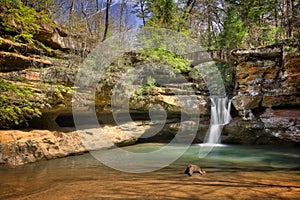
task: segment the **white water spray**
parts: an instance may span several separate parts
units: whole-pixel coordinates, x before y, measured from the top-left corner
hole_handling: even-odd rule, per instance
[[[200,148],[199,154],[199,158],[203,158],[212,150],[214,146],[220,146],[221,140],[221,134],[223,127],[231,121],[230,108],[231,110],[231,101],[230,99],[229,101],[227,97],[211,97],[211,115],[210,126],[203,143]]]
[[[230,108],[231,110],[231,101],[230,99],[229,101],[227,97],[211,97],[211,116],[210,127],[207,134],[206,133],[206,138],[204,139],[204,143],[207,144],[218,144],[222,141],[220,141],[220,137],[223,127],[231,121]]]

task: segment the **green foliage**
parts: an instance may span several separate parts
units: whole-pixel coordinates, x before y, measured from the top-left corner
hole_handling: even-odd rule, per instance
[[[134,4],[132,13],[137,15],[137,17],[142,19],[144,25],[148,27],[165,28],[177,31],[187,35],[189,35],[189,29],[188,15],[191,14],[187,12],[187,7],[186,9],[182,8],[182,2],[177,2],[173,0],[139,0]]]
[[[62,100],[65,99],[64,96],[69,95],[70,95],[75,91],[71,88],[63,85],[43,84],[45,85],[41,85],[42,90],[43,88],[43,93],[45,93],[47,97],[48,101]]]
[[[57,8],[56,5],[56,0],[22,0],[22,2],[23,2],[25,6],[27,6],[31,8],[33,8],[38,11],[46,10],[51,9],[51,10]]]
[[[187,73],[190,69],[190,62],[187,60],[175,54],[175,53],[158,48],[159,49],[143,49],[138,52],[129,53],[121,57],[108,67],[103,76],[104,78],[100,80],[99,89],[99,93],[107,95],[107,92],[114,88],[115,90],[119,89],[115,87],[119,80],[123,79],[122,83],[124,83],[120,86],[120,91],[124,92],[124,96],[126,92],[133,92],[127,90],[131,86],[140,86],[135,90],[134,99],[143,99],[143,96],[149,92],[149,89],[152,89],[158,86],[156,79],[155,80],[156,75],[166,75],[166,77],[175,77],[177,73]],[[139,66],[145,66],[139,73],[137,78],[135,73],[133,73],[135,69],[140,70]],[[168,66],[168,70],[161,71],[163,66]]]
[[[248,32],[247,28],[244,25],[242,21],[235,10],[230,10],[227,15],[227,17],[224,23],[224,30],[222,34],[221,32],[219,44],[221,48],[232,49],[240,47],[243,43],[244,39]]]
[[[0,0],[0,5],[7,7],[9,7],[9,6],[17,4],[17,1],[15,0],[16,1],[8,0]]]
[[[157,63],[164,64],[173,68],[175,74],[176,73],[182,73],[186,72],[190,70],[190,62],[184,58],[180,56],[179,56],[174,53],[170,51],[165,50],[161,48],[156,48],[158,49],[144,49],[141,51],[140,58],[142,60],[145,62],[152,63]]]
[[[1,5],[2,3],[7,6],[7,11],[2,21],[2,25],[7,32],[16,33],[11,39],[15,41],[28,43],[33,45],[35,42],[33,36],[38,33],[41,28],[41,23],[45,23],[53,25],[53,23],[49,15],[43,12],[37,12],[35,9],[25,6],[21,1],[17,1],[17,3],[10,3],[12,1],[2,0]]]
[[[151,76],[148,76],[147,79],[147,85],[150,87],[155,87],[156,80],[154,80],[156,79]]]
[[[34,41],[36,45],[40,47],[48,53],[53,53],[54,51],[52,48],[47,46],[43,43],[37,40]]]
[[[264,27],[259,26],[257,25],[253,25],[249,31],[249,34],[246,36],[245,41],[245,42],[251,46],[270,45],[276,43],[278,39],[280,34],[282,34],[283,30],[279,27],[274,26],[266,24]]]
[[[133,97],[134,100],[141,100],[145,99],[145,95],[148,95],[149,94],[149,90],[154,88],[158,85],[156,85],[156,79],[151,76],[147,76],[146,78],[146,82],[145,84],[141,86],[136,89]]]
[[[74,93],[71,88],[61,85],[40,84],[36,86],[24,83],[27,81],[21,80],[23,82],[19,87],[16,83],[5,81],[0,78],[0,128],[4,129],[6,128],[10,128],[14,126],[27,126],[30,119],[41,116],[41,109],[47,106],[53,102],[62,101],[66,95]],[[16,77],[15,79],[21,79],[17,77]],[[38,87],[39,89],[34,88]]]
[[[293,46],[287,46],[283,49],[287,52],[296,52],[297,51],[297,47]]]
[[[205,83],[207,84],[209,82],[214,84],[215,85],[210,85],[210,94],[215,93],[222,94],[222,85],[224,85],[227,94],[231,94],[234,90],[235,83],[233,69],[228,63],[226,63],[211,61],[213,62],[208,62],[202,63],[196,67],[192,69],[189,73],[189,75],[193,80],[194,83],[199,83],[200,85],[196,84],[196,88],[202,92],[203,88],[203,81],[209,81]],[[222,79],[220,83],[218,80],[220,75]],[[199,75],[199,70],[202,71]],[[223,84],[221,85],[216,85],[218,84]],[[205,93],[203,94],[206,94],[206,92],[204,89]]]
[[[1,128],[8,128],[14,125],[26,125],[28,120],[34,117],[40,117],[41,113],[40,109],[46,105],[45,97],[44,99],[40,94],[26,86],[18,86],[0,79],[0,125]]]
[[[151,17],[147,22],[147,26],[153,27],[168,28],[172,28],[175,17],[175,11],[176,5],[174,1],[172,0],[149,0],[151,1],[146,1],[146,3],[148,7],[149,12],[151,12]]]
[[[224,30],[221,32],[219,42],[221,48],[225,47],[230,49],[235,48],[245,48],[263,45],[268,45],[273,44],[280,40],[286,39],[291,36],[292,30],[296,31],[298,17],[297,10],[299,10],[300,2],[294,1],[262,0],[226,0],[227,7],[226,16],[224,23]],[[292,29],[291,26],[295,26]]]
[[[147,20],[149,16],[149,12],[146,2],[146,0],[139,0],[141,1],[136,1],[132,8],[134,9],[131,12],[131,13],[136,15],[138,18],[142,19],[143,23],[143,26],[147,25],[145,24],[146,22],[146,18]]]
[[[215,63],[222,77],[223,81],[226,91],[227,94],[233,93],[231,92],[234,91],[235,82],[233,74],[234,74],[233,69],[228,63],[225,63],[217,62]]]

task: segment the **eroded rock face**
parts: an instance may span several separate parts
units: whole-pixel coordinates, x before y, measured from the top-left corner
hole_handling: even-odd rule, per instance
[[[93,47],[89,46],[92,42],[91,41],[88,43],[84,41],[84,39],[79,36],[76,36],[69,33],[65,30],[55,25],[55,27],[50,26],[46,24],[41,24],[42,28],[39,32],[39,33],[34,36],[35,39],[41,42],[54,49],[67,50],[72,50],[81,51],[88,50],[88,51]]]
[[[20,54],[16,53],[4,52],[0,52],[0,71],[9,71],[20,70],[28,68],[32,66],[39,68],[47,67],[52,65],[52,62],[48,60],[44,59],[39,56],[24,56]]]
[[[222,133],[222,142],[230,144],[250,144],[252,145],[257,144],[261,145],[270,144],[291,144],[295,142],[298,143],[300,142],[300,133],[299,129],[300,119],[300,109],[286,109],[274,110],[269,108],[258,117],[251,120],[246,120],[242,118],[238,117],[234,118],[231,123],[225,126]]]
[[[247,50],[243,51],[236,51],[232,52],[232,58],[235,66],[236,80],[238,84],[238,90],[237,88],[238,95],[233,98],[238,100],[233,102],[235,107],[240,111],[244,107],[247,109],[251,109],[259,107],[290,106],[299,105],[299,99],[294,97],[299,95],[299,91],[300,83],[299,79],[300,63],[300,57],[299,53],[286,53],[283,57],[285,45],[279,49],[277,47],[272,50],[272,48]],[[243,105],[239,107],[239,103]],[[287,99],[284,102],[283,99]]]
[[[270,108],[263,113],[260,117],[265,126],[265,130],[275,136],[285,140],[289,140],[293,141],[300,142],[300,131],[299,127],[300,121],[300,109],[282,109],[274,110]]]
[[[233,64],[237,67],[235,68],[237,87],[237,95],[233,97],[232,103],[239,114],[239,119],[234,120],[231,124],[227,126],[227,130],[234,129],[234,125],[238,127],[237,130],[231,130],[234,132],[239,132],[243,134],[248,132],[252,141],[242,142],[237,136],[227,131],[229,135],[225,140],[230,142],[230,137],[236,143],[238,139],[242,143],[266,143],[260,139],[262,135],[271,137],[275,136],[287,141],[292,141],[299,142],[299,135],[300,127],[298,126],[299,110],[294,108],[299,107],[300,103],[300,83],[299,79],[300,67],[300,54],[296,52],[285,52],[286,47],[284,44],[265,48],[259,48],[248,50],[237,50],[232,52],[232,56]],[[262,125],[257,127],[258,123]],[[241,135],[241,138],[245,137]]]
[[[95,44],[95,41],[91,41],[79,35],[74,35],[65,30],[61,27],[53,22],[51,23],[39,22],[38,26],[40,27],[39,31],[33,35],[33,39],[36,41],[35,44],[25,44],[17,42],[7,38],[0,37],[0,72],[13,71],[21,70],[29,68],[42,68],[52,66],[58,66],[48,57],[53,57],[63,59],[72,59],[72,55],[68,55],[69,51],[78,53],[79,54],[84,54],[92,49]],[[14,21],[13,17],[8,23],[17,30],[11,31],[5,29],[1,29],[1,33],[4,35],[14,35],[19,34],[22,29],[22,26]],[[0,9],[0,15],[5,15],[7,11],[6,7],[5,9]]]
[[[1,157],[2,163],[12,166],[33,162],[43,159],[51,159],[66,156],[71,154],[82,153],[86,151],[83,147],[79,138],[76,133],[72,133],[52,132],[44,130],[22,131],[13,130],[13,131],[0,131],[1,137],[2,148]]]
[[[244,119],[239,117],[237,117],[232,120],[230,124],[226,125],[223,129],[222,136],[221,134],[222,139],[222,143],[231,144],[237,144],[256,145],[277,144],[286,143],[287,141],[282,140],[278,138],[270,133],[265,131],[264,123],[259,119],[247,120]]]
[[[80,154],[92,150],[104,148],[111,148],[115,145],[120,146],[131,145],[135,143],[140,135],[144,133],[150,126],[139,126],[129,132],[132,134],[127,134],[125,128],[120,126],[105,126],[100,128],[80,130],[81,131],[60,131],[38,130],[25,131],[19,130],[14,130],[0,131],[0,164],[5,164],[11,166],[15,166],[38,161],[44,159],[51,159],[68,156],[69,155]],[[106,140],[103,139],[104,136]]]

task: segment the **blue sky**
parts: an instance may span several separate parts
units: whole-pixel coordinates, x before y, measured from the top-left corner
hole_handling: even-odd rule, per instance
[[[132,9],[132,6],[138,1],[136,0],[126,0],[127,7],[128,21],[128,25],[130,26],[137,27],[141,25],[142,25],[142,20],[137,17],[136,16],[136,15],[131,13]],[[71,1],[59,0],[57,0],[64,9],[63,9],[58,13],[59,18],[56,19],[62,23],[65,23],[68,19],[69,11],[71,3]],[[120,9],[122,1],[122,0],[113,0],[111,5],[110,14],[115,20],[116,22],[119,18]],[[87,10],[86,13],[88,14],[88,18],[90,18],[96,15],[96,11],[95,2],[94,0],[92,5],[89,1],[85,0],[87,1],[82,1],[84,2],[84,6]],[[104,15],[106,7],[106,1],[98,0],[99,4],[99,10],[100,8],[103,14],[102,16],[104,17]],[[75,10],[80,10],[81,8],[81,1],[77,0],[75,2]],[[93,13],[89,15],[88,13]],[[101,9],[102,4],[103,8]]]

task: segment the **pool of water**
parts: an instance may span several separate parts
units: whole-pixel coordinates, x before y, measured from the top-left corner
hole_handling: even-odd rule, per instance
[[[0,167],[0,199],[251,199],[256,198],[279,199],[297,199],[300,195],[300,147],[260,146],[238,146],[224,145],[211,148],[198,145],[192,145],[180,158],[168,166],[158,170],[146,173],[128,173],[109,168],[94,158],[91,154],[87,154],[34,163],[13,168]],[[126,151],[138,153],[152,152],[161,148],[166,144],[152,143],[147,143],[122,148]],[[183,173],[188,163],[196,164],[205,169],[207,173],[206,175],[194,174],[191,178]],[[180,145],[173,145],[171,154],[178,151],[183,147]],[[212,150],[206,156],[199,158],[200,151]],[[121,163],[127,165],[134,165],[134,163]],[[160,162],[151,159],[150,162]]]

